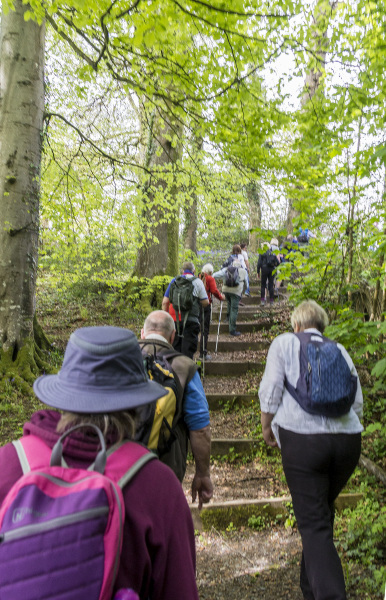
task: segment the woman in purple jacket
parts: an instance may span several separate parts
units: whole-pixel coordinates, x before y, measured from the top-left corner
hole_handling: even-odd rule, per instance
[[[34,391],[42,402],[61,411],[47,409],[36,412],[23,429],[23,436],[36,435],[52,449],[61,433],[76,424],[93,423],[101,429],[108,447],[131,436],[134,430],[134,408],[158,399],[166,393],[163,387],[147,378],[138,342],[132,331],[107,326],[78,329],[71,335],[66,351],[62,368],[58,375],[44,375],[34,382]],[[122,552],[115,589],[133,588],[143,600],[199,600],[195,578],[195,545],[193,525],[189,508],[180,484],[171,469],[157,460],[151,460],[143,467],[123,491],[126,513]],[[69,466],[86,468],[93,462],[98,451],[99,440],[92,430],[81,429],[68,435],[64,443],[63,457]],[[0,449],[0,504],[14,483],[22,476],[22,470],[14,445],[8,444]]]

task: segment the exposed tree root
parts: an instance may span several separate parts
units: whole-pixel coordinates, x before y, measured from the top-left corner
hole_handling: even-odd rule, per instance
[[[386,483],[386,472],[372,461],[368,458],[361,454],[359,461],[359,465],[364,468],[377,478],[376,479],[385,485]]]
[[[36,378],[44,372],[48,373],[52,372],[52,368],[46,360],[44,354],[44,350],[50,349],[51,345],[35,317],[34,322],[34,338],[27,338],[24,342],[23,346],[19,349],[15,359],[13,347],[6,351],[0,350],[0,400],[8,399],[14,390],[16,390],[27,396],[32,396],[32,385]]]

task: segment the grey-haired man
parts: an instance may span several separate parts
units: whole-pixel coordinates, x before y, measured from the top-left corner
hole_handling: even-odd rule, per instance
[[[180,381],[181,397],[177,398],[177,402],[182,402],[183,429],[188,432],[191,447],[195,462],[196,471],[192,483],[192,497],[193,503],[198,495],[199,509],[213,497],[213,487],[210,477],[210,466],[211,434],[209,409],[205,394],[195,362],[191,359],[179,353],[175,352],[169,360],[173,370]],[[151,312],[146,319],[140,337],[147,342],[143,347],[145,351],[161,355],[170,353],[173,349],[173,342],[176,334],[172,317],[163,310]]]

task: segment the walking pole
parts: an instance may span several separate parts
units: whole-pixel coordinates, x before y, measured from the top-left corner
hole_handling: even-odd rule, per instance
[[[202,306],[202,328],[201,332],[202,340],[202,380],[204,383],[205,377],[205,349],[206,351],[205,344],[205,339],[204,330],[205,322],[204,324],[205,318],[204,309]]]
[[[218,343],[219,337],[220,328],[221,318],[223,302],[222,300],[220,303],[220,309],[219,318],[218,327],[216,343],[215,350],[215,354],[217,354]]]

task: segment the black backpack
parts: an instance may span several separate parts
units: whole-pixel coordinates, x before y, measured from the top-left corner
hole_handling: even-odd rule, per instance
[[[308,235],[307,234],[303,232],[297,238],[298,242],[303,243],[309,243]]]
[[[156,401],[136,409],[136,427],[135,440],[145,445],[151,450],[156,453],[160,460],[171,468],[181,482],[185,474],[188,448],[188,431],[183,419],[182,399],[183,393],[179,379],[173,370],[169,360],[179,354],[174,352],[163,354],[157,354],[155,348],[153,353],[142,350],[145,369],[150,379],[162,385],[168,393]],[[143,346],[149,342],[138,342]]]
[[[225,278],[224,282],[226,286],[231,287],[236,287],[239,285],[240,281],[239,271],[238,267],[232,266],[232,265],[227,267],[225,274]]]
[[[277,267],[279,263],[279,261],[276,255],[269,249],[264,254],[262,258],[263,263],[263,267],[264,266],[268,268],[273,269]]]
[[[176,315],[177,332],[179,336],[182,336],[189,313],[192,309],[194,304],[197,300],[193,294],[194,288],[193,282],[197,277],[188,278],[180,275],[175,278],[175,280],[170,284],[169,299],[175,311]],[[182,325],[182,331],[180,331],[180,316],[183,320]]]

